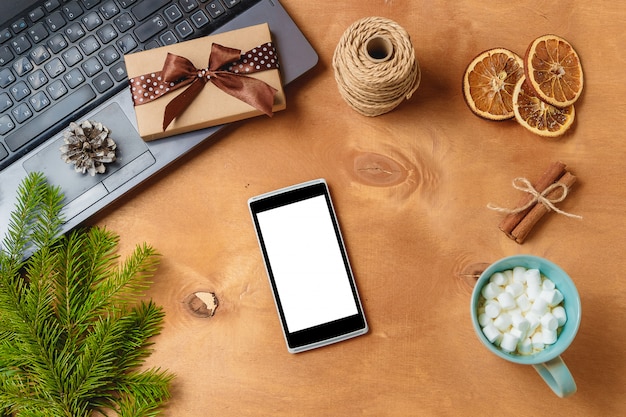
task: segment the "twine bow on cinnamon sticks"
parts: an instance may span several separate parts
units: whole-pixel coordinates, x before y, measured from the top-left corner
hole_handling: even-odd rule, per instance
[[[501,222],[499,227],[506,235],[521,245],[538,221],[547,213],[551,211],[572,218],[582,219],[582,217],[559,209],[554,205],[565,199],[576,180],[575,176],[566,170],[566,165],[561,162],[555,162],[545,171],[534,186],[525,178],[516,178],[513,182],[513,187],[526,193],[513,210],[496,206],[490,203],[487,207],[493,210],[508,214]]]

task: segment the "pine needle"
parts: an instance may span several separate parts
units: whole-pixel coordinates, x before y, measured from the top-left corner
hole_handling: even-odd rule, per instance
[[[139,245],[132,254],[122,261],[116,252],[119,238],[114,232],[95,227],[60,236],[62,197],[59,189],[49,186],[42,174],[31,174],[22,182],[0,253],[0,416],[25,417],[87,417],[95,414],[139,417],[158,415],[162,406],[169,397],[169,387],[174,375],[159,369],[144,369],[143,365],[151,350],[151,338],[161,331],[164,311],[151,301],[142,300],[158,262],[158,255],[148,244]]]

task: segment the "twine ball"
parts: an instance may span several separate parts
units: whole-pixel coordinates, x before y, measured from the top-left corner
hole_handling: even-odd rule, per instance
[[[410,98],[420,85],[421,73],[409,35],[398,23],[384,17],[366,17],[355,22],[344,32],[335,50],[333,58],[333,68],[339,91],[344,100],[356,111],[366,116],[377,116],[391,111],[405,100]]]

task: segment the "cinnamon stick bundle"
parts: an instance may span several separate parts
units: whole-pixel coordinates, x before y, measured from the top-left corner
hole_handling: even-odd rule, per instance
[[[509,236],[521,245],[535,225],[544,215],[550,211],[549,207],[538,201],[511,232]],[[557,182],[563,184],[568,190],[576,181],[576,177],[567,170]],[[556,188],[547,194],[546,197],[549,200],[557,199],[564,191],[560,188]]]
[[[565,172],[567,165],[559,161],[552,163],[548,168],[541,176],[534,185],[534,188],[540,193],[561,178]],[[525,210],[507,214],[500,223],[499,228],[508,236],[512,239],[516,240],[515,236],[511,233],[532,209],[533,205]],[[534,196],[530,194],[526,194],[521,198],[516,207],[523,207],[528,204],[533,200]]]

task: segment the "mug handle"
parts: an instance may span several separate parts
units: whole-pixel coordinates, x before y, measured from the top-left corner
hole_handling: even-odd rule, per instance
[[[577,390],[576,384],[568,368],[560,356],[558,356],[544,363],[532,365],[535,369],[548,385],[559,397],[564,398],[574,394]]]

